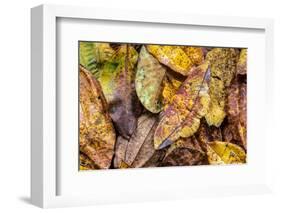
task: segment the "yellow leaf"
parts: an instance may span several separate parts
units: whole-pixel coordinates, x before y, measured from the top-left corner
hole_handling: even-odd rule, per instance
[[[188,73],[193,65],[192,61],[191,60],[184,51],[181,47],[177,46],[154,45],[147,45],[147,50],[153,55],[163,64],[169,67],[173,70],[185,76],[187,76]]]
[[[225,89],[230,86],[232,80],[235,75],[236,70],[237,54],[236,50],[232,48],[215,48],[208,52],[206,60],[210,62],[211,72],[211,77],[209,85],[210,90],[209,90],[211,101],[209,110],[205,117],[207,122],[209,126],[213,125],[219,127],[223,121],[226,115],[225,110],[225,97],[226,99]]]
[[[191,60],[194,63],[192,64],[198,65],[202,64],[204,60],[204,55],[203,51],[201,47],[183,47],[183,48],[185,52]]]
[[[208,84],[207,84],[209,72],[209,63],[205,63],[197,67],[192,68],[189,75],[186,79],[182,84],[180,88],[173,97],[171,103],[167,106],[163,112],[163,116],[160,121],[155,131],[154,138],[154,145],[155,149],[161,149],[171,144],[181,137],[186,138],[192,136],[198,129],[200,125],[200,120],[207,112],[209,107],[210,99],[208,92]]]
[[[82,166],[80,166],[79,170],[92,170],[90,168]]]
[[[240,53],[239,59],[237,65],[237,73],[240,74],[246,74],[247,72],[247,49],[242,49]]]
[[[207,151],[208,159],[209,163],[213,165],[226,164],[239,164],[246,163],[246,154],[244,150],[239,146],[232,143],[219,141],[215,141],[213,142],[207,143]]]
[[[87,156],[91,160],[92,160],[95,166],[102,169],[106,169],[110,167],[112,158],[114,154],[115,139],[116,137],[115,131],[107,110],[107,105],[100,86],[98,82],[92,75],[90,72],[81,66],[79,75],[80,79],[80,92],[79,96],[80,108],[80,115],[79,117],[80,121],[79,136],[80,152]]]
[[[183,82],[175,78],[170,77],[172,76],[167,75],[163,82],[163,89],[162,94],[163,100],[163,104],[166,108],[170,102],[171,104],[172,98],[176,93],[180,87],[182,83]]]

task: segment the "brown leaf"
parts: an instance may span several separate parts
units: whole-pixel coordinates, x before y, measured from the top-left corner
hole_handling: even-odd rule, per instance
[[[183,166],[200,165],[207,164],[207,156],[201,147],[198,141],[194,138],[188,138],[182,139],[183,138],[179,139],[174,143],[170,146],[163,161],[162,166]]]
[[[227,104],[228,120],[228,125],[226,128],[225,133],[225,137],[227,141],[235,140],[240,141],[240,142],[244,147],[246,149],[246,125],[247,116],[246,107],[247,103],[246,96],[246,84],[244,83],[239,83],[237,79],[235,79],[232,85],[229,87],[227,100],[228,100]],[[232,137],[229,136],[231,135]]]
[[[80,151],[93,161],[94,164],[99,168],[109,168],[113,156],[113,152],[115,141],[115,132],[110,118],[106,110],[106,103],[99,84],[97,80],[91,75],[91,73],[81,66],[80,67],[80,131]]]
[[[171,144],[175,141],[180,137],[184,137],[184,138],[192,136],[196,132],[199,127],[201,117],[205,115],[208,111],[210,98],[208,92],[208,62],[190,70],[190,73],[176,94],[173,98],[171,104],[164,110],[163,117],[160,121],[155,132],[154,139],[154,145],[156,149],[160,149],[165,147]]]
[[[238,129],[242,143],[245,149],[246,149],[247,143],[247,86],[245,83],[241,83],[243,84],[240,84],[240,90],[239,107],[239,122]]]
[[[138,122],[138,128],[134,132],[130,139],[128,141],[120,136],[117,141],[116,148],[116,154],[114,162],[114,167],[119,169],[122,161],[130,167],[141,167],[145,165],[153,156],[155,154],[155,150],[153,144],[153,137],[156,126],[157,116],[147,113],[139,117]]]
[[[201,119],[200,127],[196,133],[196,138],[201,142],[201,146],[203,143],[203,145],[212,141],[220,141],[224,138],[223,137],[222,131],[220,127],[211,126],[209,127],[205,120],[206,119]]]
[[[135,65],[137,61],[138,55],[136,51],[132,46],[128,45],[121,45],[116,54],[112,62],[105,63],[103,67],[99,79],[98,79],[102,86],[102,90],[105,95],[106,100],[109,106],[109,112],[112,119],[118,132],[125,138],[129,138],[132,134],[137,124],[137,118],[141,112],[141,106],[135,91]]]
[[[116,168],[121,168],[125,158],[126,149],[128,142],[129,141],[125,139],[121,136],[118,136],[116,143],[115,150],[115,154],[113,164],[115,169]]]

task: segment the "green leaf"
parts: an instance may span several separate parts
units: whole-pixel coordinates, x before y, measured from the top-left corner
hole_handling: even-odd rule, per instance
[[[157,113],[163,108],[162,101],[162,91],[163,89],[162,82],[165,76],[166,69],[146,50],[145,46],[142,46],[139,56],[135,81],[136,89],[137,94],[141,102],[146,109],[153,113]]]
[[[141,106],[135,91],[135,66],[138,58],[138,54],[134,48],[130,45],[121,45],[119,49],[114,56],[111,61],[106,62],[101,70],[99,80],[108,105],[108,110],[118,132],[125,138],[129,138],[133,133],[137,125],[137,118],[141,112]]]

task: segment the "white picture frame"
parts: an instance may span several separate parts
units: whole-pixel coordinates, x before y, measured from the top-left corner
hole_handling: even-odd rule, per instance
[[[272,110],[263,111],[265,106],[271,110],[273,102],[270,92],[273,87],[272,83],[273,75],[273,21],[269,19],[232,17],[224,17],[182,14],[164,14],[160,12],[136,11],[123,11],[108,9],[66,6],[42,5],[31,9],[31,48],[32,62],[31,79],[32,83],[31,94],[32,99],[31,110],[31,197],[32,203],[43,208],[123,202],[137,202],[147,200],[180,199],[190,197],[224,195],[263,193],[271,191],[271,174],[268,147],[270,143],[270,122]],[[191,179],[194,180],[202,174],[211,173],[214,169],[220,173],[235,171],[245,172],[244,176],[237,177],[240,181],[232,183],[223,182],[214,184],[208,183],[199,186],[196,181],[194,186],[180,184],[182,180],[178,180],[179,184],[168,183],[163,180],[168,186],[163,190],[159,186],[151,185],[149,195],[140,189],[145,185],[140,184],[140,188],[130,189],[130,184],[122,186],[126,189],[111,188],[114,193],[109,196],[107,188],[102,195],[101,186],[95,194],[85,194],[88,189],[81,185],[83,189],[80,193],[70,193],[78,190],[77,181],[89,181],[89,173],[85,173],[78,180],[73,173],[67,173],[67,181],[60,172],[68,172],[64,168],[65,164],[58,166],[59,162],[64,163],[68,159],[60,156],[57,143],[59,135],[58,128],[58,89],[61,83],[57,77],[58,66],[57,62],[59,44],[57,39],[61,30],[59,22],[62,19],[75,20],[100,21],[100,25],[109,21],[117,21],[119,26],[126,23],[135,23],[129,27],[140,23],[144,26],[151,24],[159,27],[164,26],[173,30],[173,26],[185,27],[190,26],[200,27],[201,30],[208,29],[222,29],[230,34],[234,31],[246,30],[262,33],[257,41],[261,41],[263,47],[259,55],[254,55],[260,59],[257,65],[253,64],[252,68],[259,65],[260,77],[253,78],[250,89],[249,98],[253,97],[252,106],[259,102],[254,97],[254,90],[257,89],[255,81],[264,83],[264,87],[260,87],[257,91],[261,93],[261,101],[265,102],[254,112],[265,114],[261,121],[267,122],[266,131],[253,133],[249,138],[264,139],[267,152],[263,154],[264,161],[259,169],[255,169],[256,158],[250,159],[249,164],[238,168],[225,166],[221,169],[204,167],[200,169],[195,169]],[[136,171],[113,171],[113,175],[128,184],[127,173],[137,181],[141,176],[144,180],[148,175],[153,175],[153,169],[144,170],[140,169]],[[190,168],[159,168],[154,178],[161,177],[174,178],[169,172],[186,175],[190,175]],[[112,173],[99,172],[94,175],[100,176],[99,181],[109,181]],[[248,165],[250,170],[252,167],[254,175],[263,174],[251,182],[252,176],[247,176]],[[260,142],[249,147],[260,153],[261,149]],[[255,125],[254,114],[250,112],[249,121],[250,125]],[[68,190],[63,190],[62,195],[59,189],[63,183]],[[229,44],[243,45],[243,42],[233,41]],[[115,35],[122,40],[122,31]],[[75,153],[75,150],[70,147],[67,151]],[[209,45],[211,41],[206,40],[204,44]],[[173,43],[172,37],[167,43]],[[146,41],[141,35],[139,39]],[[153,37],[147,43],[154,41]],[[73,34],[70,38],[76,39]],[[128,42],[128,37],[123,39]],[[256,43],[252,43],[253,48]]]

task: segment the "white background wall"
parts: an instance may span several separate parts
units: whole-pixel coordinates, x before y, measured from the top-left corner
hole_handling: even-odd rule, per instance
[[[216,198],[207,198],[179,201],[114,205],[66,209],[70,212],[84,211],[89,212],[143,212],[147,211],[166,212],[247,212],[245,211],[276,212],[281,211],[281,170],[279,162],[281,162],[281,140],[278,136],[280,132],[281,110],[280,97],[281,66],[280,61],[281,55],[279,50],[281,41],[281,18],[280,7],[277,1],[266,0],[256,1],[236,0],[232,1],[216,0],[181,1],[177,0],[166,1],[162,0],[156,1],[149,0],[133,1],[116,0],[109,1],[81,0],[77,3],[73,0],[41,1],[35,0],[2,0],[0,8],[1,23],[0,44],[0,92],[1,96],[0,107],[0,131],[1,135],[0,144],[0,212],[36,212],[41,210],[29,204],[30,152],[30,114],[29,110],[30,102],[30,8],[44,3],[67,4],[89,6],[96,6],[129,9],[134,8],[152,10],[160,10],[174,13],[179,12],[198,14],[211,14],[236,16],[269,17],[275,19],[275,75],[275,90],[271,92],[275,97],[275,139],[272,143],[274,147],[272,154],[273,158],[274,178],[274,193],[269,195]],[[46,210],[60,213],[64,209]]]

